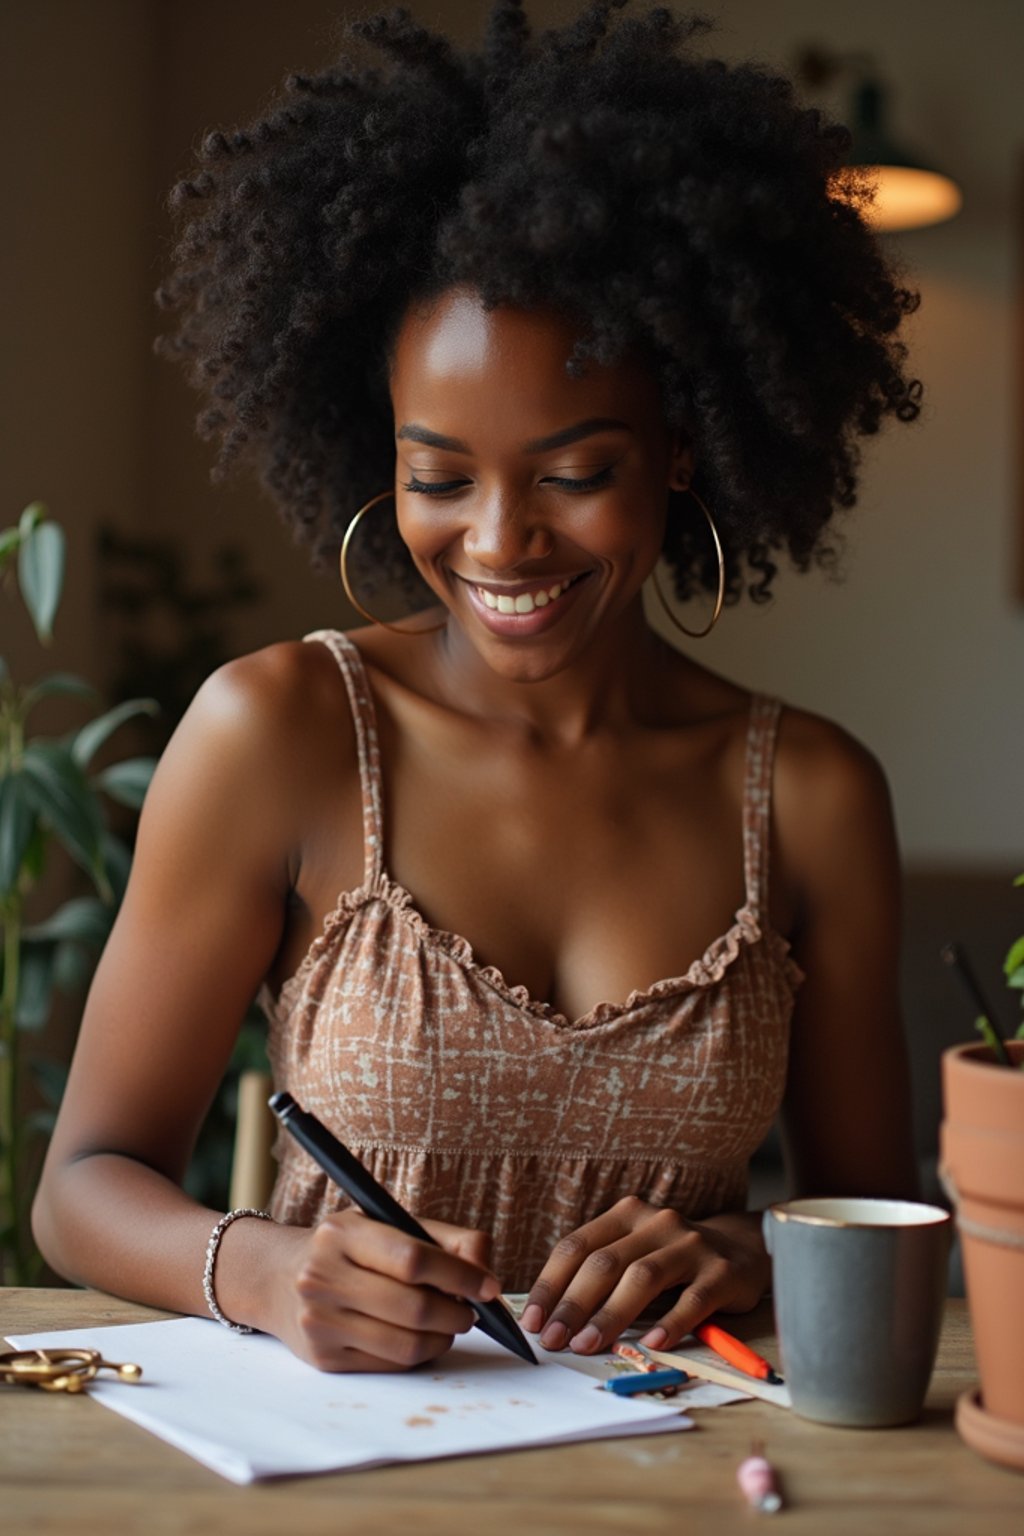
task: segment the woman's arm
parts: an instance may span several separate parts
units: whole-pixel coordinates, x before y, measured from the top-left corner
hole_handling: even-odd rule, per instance
[[[784,1142],[793,1194],[918,1197],[908,1059],[899,1006],[900,865],[888,786],[876,759],[844,732],[812,716],[789,711],[783,716],[775,781],[775,815],[780,869],[799,897],[793,952],[806,977],[797,999],[783,1112]]]
[[[285,647],[225,667],[203,686],[163,756],[143,808],[129,887],[90,991],[64,1098],[33,1210],[34,1234],[47,1261],[70,1278],[171,1310],[203,1313],[202,1252],[217,1214],[195,1204],[179,1190],[195,1140],[230,1057],[240,1023],[281,942],[290,878],[289,851],[298,847],[289,761],[282,757],[282,714],[288,710]],[[255,1282],[256,1271],[226,1261],[256,1240],[252,1223],[235,1223],[223,1238],[224,1284],[236,1268]],[[259,1300],[236,1289],[234,1303],[252,1312]]]
[[[339,720],[352,727],[336,666],[320,647],[279,646],[222,669],[201,690],[160,763],[144,806],[129,888],[90,992],[69,1079],[33,1211],[33,1230],[45,1258],[68,1278],[169,1310],[207,1316],[202,1280],[206,1244],[220,1213],[198,1205],[179,1188],[199,1129],[223,1074],[243,1015],[275,957],[284,930],[288,898],[306,841],[316,837],[324,778],[334,799],[347,754]],[[500,1286],[483,1268],[483,1234],[434,1230],[445,1249],[429,1247],[347,1211],[308,1231],[262,1221],[235,1221],[224,1233],[214,1275],[219,1306],[230,1319],[278,1334],[302,1357],[326,1369],[396,1369],[434,1358],[474,1321],[464,1296],[491,1298]]]

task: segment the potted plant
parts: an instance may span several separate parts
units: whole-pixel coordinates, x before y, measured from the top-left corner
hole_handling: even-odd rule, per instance
[[[1024,1138],[1024,1022],[1013,1039],[1003,1038],[992,1010],[981,1007],[978,1025],[984,1042],[960,1045],[942,1053],[944,1119],[941,1134],[941,1164],[947,1191],[955,1206],[963,1252],[966,1286],[981,1387],[964,1395],[957,1406],[956,1425],[966,1443],[989,1459],[1024,1470]],[[1019,990],[1024,1005],[1024,936],[1013,944],[1003,964],[1008,985]],[[967,982],[978,993],[968,971]],[[1014,884],[1024,887],[1024,874]]]
[[[0,1281],[8,1285],[27,1284],[38,1278],[42,1265],[29,1236],[27,1218],[43,1145],[51,1127],[67,1071],[56,1062],[24,1057],[22,1037],[37,1034],[50,1019],[54,989],[74,990],[84,985],[108,934],[128,877],[130,850],[108,827],[103,798],[139,809],[155,764],[151,757],[135,757],[94,770],[94,758],[111,734],[132,716],[157,709],[152,699],[123,702],[61,737],[29,736],[30,717],[44,700],[60,695],[89,698],[95,691],[78,677],[61,671],[19,686],[0,656],[0,1113]],[[14,527],[0,531],[0,577],[20,591],[41,644],[49,644],[62,591],[65,559],[65,535],[40,502],[31,504]],[[87,875],[96,894],[75,895],[42,920],[29,922],[29,905],[39,900],[38,884],[52,849],[61,848]],[[27,1064],[48,1107],[22,1115],[22,1073]]]

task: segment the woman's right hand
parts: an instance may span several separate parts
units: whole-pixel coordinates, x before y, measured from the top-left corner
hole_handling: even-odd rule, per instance
[[[450,1349],[455,1335],[470,1330],[476,1317],[466,1299],[493,1300],[500,1292],[500,1283],[487,1266],[489,1239],[485,1233],[431,1220],[422,1223],[441,1246],[436,1248],[351,1209],[329,1215],[311,1230],[289,1229],[297,1234],[274,1267],[269,1297],[270,1313],[264,1326],[287,1344],[294,1354],[323,1371],[402,1371],[435,1359]]]

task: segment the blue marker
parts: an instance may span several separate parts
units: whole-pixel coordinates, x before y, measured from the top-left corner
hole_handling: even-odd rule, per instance
[[[603,1389],[621,1396],[630,1396],[684,1385],[691,1378],[685,1371],[674,1368],[667,1368],[659,1371],[616,1376],[602,1382]]]

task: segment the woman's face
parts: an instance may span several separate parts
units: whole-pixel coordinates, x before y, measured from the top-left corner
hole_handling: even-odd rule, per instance
[[[671,439],[654,374],[635,358],[607,367],[588,362],[584,377],[570,378],[564,368],[576,334],[570,324],[550,312],[507,308],[485,311],[475,292],[459,288],[407,313],[397,337],[390,379],[396,430],[396,497],[400,532],[418,569],[480,655],[500,674],[526,681],[551,676],[583,653],[593,636],[639,608],[641,588],[661,550],[669,487],[689,481],[690,454]]]

